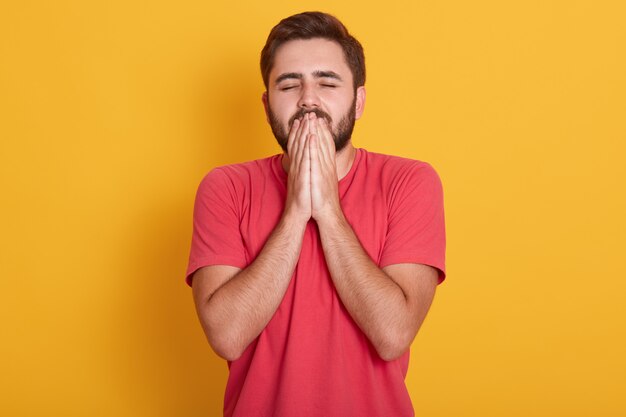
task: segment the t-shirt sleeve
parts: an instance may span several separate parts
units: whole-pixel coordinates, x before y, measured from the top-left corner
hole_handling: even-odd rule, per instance
[[[193,216],[193,230],[189,261],[186,273],[186,283],[191,286],[193,273],[200,268],[209,265],[230,265],[244,269],[246,265],[246,258],[244,245],[239,226],[240,220],[237,195],[235,187],[232,181],[219,167],[206,174],[198,188],[195,200]]]
[[[445,248],[446,244],[442,185],[439,177],[435,170],[427,163],[420,162],[411,165],[408,172],[400,180],[392,193],[388,221],[388,227],[385,243],[381,257],[380,267],[401,263],[418,263],[427,265],[437,268],[439,273],[439,284],[445,279]]]

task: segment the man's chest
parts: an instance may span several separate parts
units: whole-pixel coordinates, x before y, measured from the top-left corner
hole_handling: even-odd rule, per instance
[[[355,187],[343,191],[340,199],[344,215],[348,221],[363,247],[373,261],[378,264],[384,247],[388,226],[388,218],[389,208],[385,197],[381,190],[371,187]],[[240,202],[240,231],[246,252],[248,265],[254,260],[277,225],[283,213],[286,195],[286,191],[283,186],[269,186],[265,184],[247,189]],[[316,225],[312,219],[308,226],[303,239],[303,253],[308,249],[315,250],[323,250]]]

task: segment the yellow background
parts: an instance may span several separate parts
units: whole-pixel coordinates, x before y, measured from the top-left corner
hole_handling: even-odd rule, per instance
[[[101,1],[6,1],[0,8],[0,307],[1,327],[0,414],[4,416],[200,416],[220,415],[227,368],[210,350],[198,323],[184,276],[190,241],[193,198],[201,177],[214,166],[258,158],[280,152],[263,115],[258,57],[268,32],[279,19],[296,12],[317,9],[335,13],[364,44],[368,71],[366,112],[354,131],[355,146],[431,162],[444,182],[448,238],[448,279],[440,288],[428,317],[415,342],[407,382],[418,416],[626,416],[625,212],[626,8],[623,1],[391,1],[366,3],[355,1],[170,2],[105,0]]]

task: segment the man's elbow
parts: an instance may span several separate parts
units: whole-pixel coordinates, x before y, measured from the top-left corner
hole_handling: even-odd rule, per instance
[[[209,342],[214,352],[220,357],[228,361],[234,361],[238,359],[243,355],[244,349],[239,349],[233,346],[223,346],[219,344]]]
[[[213,334],[209,334],[207,337],[209,344],[215,353],[222,358],[228,361],[234,361],[240,358],[243,354],[247,346],[244,346],[240,343],[235,342],[232,338],[229,338],[224,335],[218,337]]]
[[[408,351],[415,335],[410,335],[407,333],[393,333],[389,332],[386,336],[385,340],[379,343],[375,347],[378,354],[383,361],[392,361],[398,359]]]
[[[410,346],[403,346],[401,347],[389,347],[377,349],[378,354],[380,358],[387,362],[395,360],[399,358],[403,355],[409,350]]]
[[[228,361],[233,361],[239,359],[247,347],[247,344],[244,343],[240,335],[235,333],[234,326],[224,323],[215,323],[210,320],[211,316],[207,315],[202,322],[206,337],[213,351],[222,358]]]

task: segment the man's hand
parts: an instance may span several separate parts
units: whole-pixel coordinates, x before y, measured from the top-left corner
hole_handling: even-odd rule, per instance
[[[310,150],[308,144],[308,140],[311,122],[307,114],[301,119],[297,119],[293,122],[288,139],[287,145],[290,162],[288,174],[287,194],[284,213],[306,223],[311,217],[311,177]]]
[[[311,114],[308,141],[311,169],[311,212],[318,225],[326,263],[337,292],[347,310],[383,360],[394,360],[407,351],[427,313],[434,295],[438,274],[434,267],[415,264],[389,265],[382,271],[365,251],[343,213],[339,198],[335,143],[326,120]]]
[[[323,220],[334,217],[343,215],[339,199],[335,144],[329,127],[325,119],[316,117],[314,113],[310,113],[310,133],[308,137],[308,146],[310,158],[311,208],[311,215],[318,223]]]

